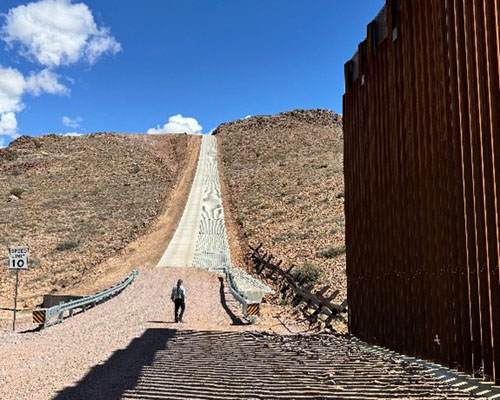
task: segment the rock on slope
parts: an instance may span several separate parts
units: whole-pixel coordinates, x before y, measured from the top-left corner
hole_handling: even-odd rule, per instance
[[[8,246],[25,245],[30,246],[31,270],[22,273],[20,290],[21,306],[32,306],[40,301],[41,295],[69,287],[92,275],[93,266],[114,255],[145,230],[161,210],[163,202],[175,185],[187,154],[188,141],[193,139],[185,135],[133,135],[95,134],[81,137],[66,137],[51,135],[37,138],[22,137],[13,142],[8,148],[0,150],[0,265],[6,265]],[[0,306],[12,306],[13,274],[4,270],[0,276]]]
[[[213,133],[220,138],[225,176],[230,192],[233,213],[237,215],[247,241],[252,244],[264,243],[264,248],[283,260],[285,265],[295,264],[300,267],[306,264],[314,264],[322,270],[320,280],[341,291],[341,296],[345,299],[346,291],[343,199],[343,150],[342,117],[328,110],[298,110],[273,116],[259,116],[223,124]]]

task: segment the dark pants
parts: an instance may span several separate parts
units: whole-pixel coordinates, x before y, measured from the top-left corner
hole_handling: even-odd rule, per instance
[[[185,309],[185,301],[182,299],[176,299],[174,300],[175,306],[175,322],[181,321],[182,323],[182,319]],[[178,317],[178,315],[179,309],[180,307],[180,313]]]

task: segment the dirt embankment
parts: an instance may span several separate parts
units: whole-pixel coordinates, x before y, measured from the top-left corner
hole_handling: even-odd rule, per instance
[[[84,293],[86,286],[95,286],[101,275],[108,275],[116,280],[124,277],[117,264],[120,276],[115,276],[113,268],[106,270],[99,266],[102,262],[122,253],[128,244],[151,230],[151,226],[163,215],[171,202],[185,194],[179,192],[179,182],[186,177],[186,165],[198,146],[199,138],[186,135],[134,135],[97,134],[83,137],[64,137],[53,135],[37,138],[21,137],[0,153],[0,265],[6,265],[8,246],[25,245],[30,247],[30,271],[22,271],[19,306],[30,307],[40,302],[42,294],[69,290],[77,286]],[[0,306],[11,307],[14,275],[6,271],[0,275]],[[173,209],[168,216],[169,222],[175,222],[182,210]],[[171,229],[166,228],[161,232],[167,239]]]
[[[231,209],[228,213],[235,218],[229,235],[238,236],[237,225],[243,244],[231,249],[239,265],[243,266],[242,254],[246,242],[252,244],[263,242],[266,250],[283,259],[285,265],[295,264],[300,267],[306,264],[317,266],[322,272],[319,281],[341,291],[341,296],[345,298],[346,288],[344,229],[343,137],[341,116],[327,110],[298,110],[273,116],[259,116],[223,124],[213,133],[218,136],[221,147],[225,181],[230,197],[229,205]]]

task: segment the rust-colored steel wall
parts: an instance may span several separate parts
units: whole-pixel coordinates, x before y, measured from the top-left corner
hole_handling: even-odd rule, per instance
[[[346,232],[348,291],[351,332],[364,340],[402,352],[431,360],[500,382],[500,284],[499,263],[500,213],[500,0],[388,0],[383,10],[367,28],[367,39],[361,43],[355,56],[345,66],[346,92],[344,96]]]

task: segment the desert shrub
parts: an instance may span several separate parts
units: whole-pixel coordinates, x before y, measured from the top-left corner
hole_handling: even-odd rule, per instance
[[[325,169],[329,166],[328,165],[323,163],[324,164],[313,164],[313,168],[318,169]]]
[[[271,218],[274,218],[284,215],[284,211],[280,210],[274,210],[270,215]]]
[[[13,161],[17,159],[18,158],[18,154],[17,151],[8,149],[5,153],[5,159],[8,161]]]
[[[30,255],[29,264],[30,264],[30,268],[35,268],[40,266],[41,265],[41,261],[40,260],[37,256],[33,255]]]
[[[332,246],[317,252],[317,256],[321,257],[322,258],[331,259],[343,254],[347,251],[346,250],[345,246]]]
[[[283,241],[287,241],[296,237],[296,233],[291,231],[287,231],[279,233],[273,237],[273,240],[278,242]]]
[[[313,232],[311,231],[304,231],[297,234],[296,237],[301,240],[305,240],[312,239],[313,237]]]
[[[299,268],[294,270],[292,274],[295,280],[301,285],[305,285],[309,283],[315,282],[321,275],[321,271],[320,267],[316,264],[311,262],[306,262],[303,266]]]
[[[254,236],[256,232],[254,228],[250,227],[246,230],[246,236],[249,237],[250,237]]]
[[[19,198],[20,198],[25,191],[24,189],[17,187],[10,189],[10,194],[15,196]]]
[[[56,246],[56,250],[59,251],[64,251],[68,250],[73,249],[79,246],[79,244],[77,241],[69,240],[70,241],[65,241],[60,243]]]

